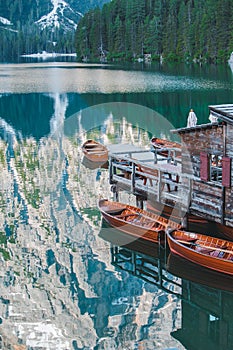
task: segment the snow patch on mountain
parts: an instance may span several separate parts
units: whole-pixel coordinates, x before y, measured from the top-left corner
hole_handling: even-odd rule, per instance
[[[13,23],[9,21],[9,20],[5,18],[0,16],[0,23],[1,29],[9,32],[13,32],[17,33],[18,31],[9,27],[9,26],[13,26]]]
[[[63,0],[51,0],[53,7],[52,11],[46,15],[42,16],[36,23],[40,26],[42,30],[46,28],[54,28],[52,29],[58,28],[66,30],[72,30],[76,29],[77,25],[78,19],[83,16],[80,12],[76,11],[75,11]]]
[[[5,18],[0,16],[0,23],[1,23],[5,25],[13,25],[9,20]]]

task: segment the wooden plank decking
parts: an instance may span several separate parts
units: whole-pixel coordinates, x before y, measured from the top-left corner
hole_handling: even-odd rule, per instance
[[[146,199],[152,198],[156,201],[166,204],[166,206],[170,200],[172,206],[177,205],[182,209],[187,207],[190,196],[190,186],[183,187],[182,182],[183,176],[181,170],[181,165],[176,160],[169,158],[164,158],[154,154],[150,149],[143,149],[129,145],[114,145],[113,148],[109,147],[109,182],[115,187],[115,191],[125,190]]]

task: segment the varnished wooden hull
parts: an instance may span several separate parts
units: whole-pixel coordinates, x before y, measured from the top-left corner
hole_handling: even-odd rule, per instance
[[[165,232],[166,228],[171,225],[175,228],[180,225],[173,223],[166,219],[158,216],[136,207],[121,203],[105,200],[99,200],[99,208],[101,212],[104,219],[113,227],[131,236],[136,239],[140,238],[151,242],[156,243],[164,240]]]
[[[169,247],[172,253],[176,254],[192,262],[207,268],[226,274],[233,275],[233,254],[233,243],[229,241],[224,240],[208,236],[196,233],[192,233],[180,231],[175,231],[171,232],[167,231],[167,239]]]
[[[172,149],[172,148],[181,149],[181,145],[179,143],[170,141],[164,139],[156,138],[158,137],[153,137],[151,140],[151,144],[157,151],[157,153],[163,156],[167,157],[169,152],[168,151],[167,149],[169,148]]]
[[[84,143],[82,146],[82,150],[86,158],[93,162],[96,162],[102,164],[106,163],[108,160],[108,150],[105,146],[100,143],[90,139],[85,142]]]

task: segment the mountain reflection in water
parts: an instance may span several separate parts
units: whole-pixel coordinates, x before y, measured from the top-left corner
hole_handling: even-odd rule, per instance
[[[93,138],[106,144],[129,143],[141,147],[148,147],[151,136],[170,137],[170,128],[186,125],[187,112],[192,105],[197,113],[199,122],[205,122],[208,117],[208,104],[232,102],[232,73],[222,68],[216,76],[216,65],[203,75],[198,66],[195,74],[186,79],[187,70],[178,77],[173,71],[163,72],[164,66],[155,74],[148,66],[144,72],[123,70],[115,67],[68,64],[44,64],[1,65],[0,126],[0,182],[1,210],[0,249],[1,253],[0,278],[1,292],[0,315],[1,330],[0,348],[7,349],[87,350],[108,349],[205,349],[229,349],[232,342],[232,324],[230,312],[232,308],[231,278],[226,281],[222,276],[213,274],[203,275],[201,271],[181,262],[177,271],[178,262],[153,246],[146,247],[143,242],[135,242],[135,247],[122,247],[124,251],[111,248],[111,244],[118,246],[119,236],[115,235],[116,243],[109,242],[102,238],[102,221],[97,206],[98,197],[107,198],[112,197],[107,169],[90,169],[84,165],[80,147],[87,138]],[[135,199],[132,195],[121,192],[120,200],[135,206]],[[124,253],[125,265],[119,265],[118,253]],[[158,114],[142,105],[155,109],[167,117],[157,119]],[[119,101],[126,101],[124,107]],[[93,105],[91,110],[85,108]]]
[[[84,139],[92,137],[100,140],[102,127],[86,131],[80,123],[81,134],[75,129],[68,135],[64,132],[66,101],[64,96],[60,99],[55,95],[55,112],[50,124],[51,133],[37,141],[32,137],[23,138],[6,122],[1,120],[1,192],[1,260],[1,334],[3,347],[15,347],[20,345],[26,349],[91,349],[114,348],[121,349],[143,347],[147,349],[177,347],[179,343],[169,333],[182,323],[178,311],[180,302],[178,298],[126,272],[119,273],[111,263],[111,254],[108,243],[98,236],[101,226],[101,218],[97,208],[98,196],[108,198],[112,195],[110,189],[107,169],[89,169],[82,164],[81,145]],[[140,145],[148,145],[151,135],[146,131],[130,124],[126,120],[122,123],[114,123],[111,114],[106,121],[103,135],[110,136],[104,141],[109,143],[130,141]],[[122,198],[128,202],[136,201],[131,195],[122,193]]]

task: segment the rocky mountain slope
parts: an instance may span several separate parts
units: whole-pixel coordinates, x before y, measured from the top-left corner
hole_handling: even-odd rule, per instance
[[[88,0],[84,1],[78,0],[35,0],[5,0],[4,2],[0,0],[0,26],[6,29],[18,29],[21,27],[29,24],[34,25],[38,25],[42,30],[46,28],[54,29],[55,28],[61,28],[65,30],[73,30],[76,26],[79,20],[90,8],[100,7],[109,0]]]
[[[29,54],[37,52],[48,51],[65,52],[65,53],[74,51],[73,39],[78,22],[88,10],[92,8],[101,7],[110,0],[22,0],[21,0],[0,0],[0,31],[1,35],[0,48],[0,61],[8,61],[16,58],[23,54]]]

